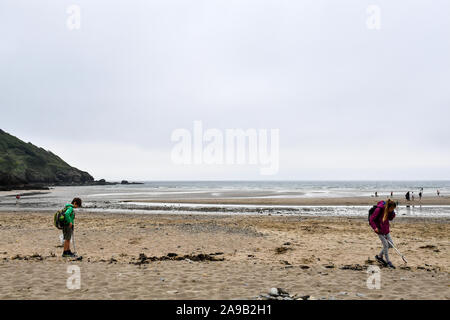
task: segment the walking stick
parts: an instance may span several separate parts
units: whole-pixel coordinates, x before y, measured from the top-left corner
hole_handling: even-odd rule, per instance
[[[406,258],[399,252],[399,251],[394,245],[391,241],[390,242],[386,236],[385,237],[386,241],[390,244],[401,257],[406,264],[407,262]]]
[[[72,240],[73,240],[74,253],[76,256],[76,250],[75,241],[74,232],[74,228],[73,226]]]

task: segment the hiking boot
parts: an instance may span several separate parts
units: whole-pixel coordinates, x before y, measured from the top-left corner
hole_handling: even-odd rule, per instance
[[[385,267],[389,264],[381,257],[377,255],[376,254],[375,259]]]
[[[68,252],[63,252],[62,257],[75,257],[76,255],[70,251],[66,251]]]
[[[396,269],[396,267],[390,262],[388,262],[387,265],[389,268]]]

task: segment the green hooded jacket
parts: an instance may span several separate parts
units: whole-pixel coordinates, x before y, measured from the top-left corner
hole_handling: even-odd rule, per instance
[[[72,204],[66,204],[65,208],[66,208],[65,216],[65,220],[66,224],[72,223],[73,224],[74,224],[74,220],[75,216],[74,207]]]

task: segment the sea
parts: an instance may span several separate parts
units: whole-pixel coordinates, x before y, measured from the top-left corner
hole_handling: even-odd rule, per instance
[[[262,198],[327,198],[373,196],[376,191],[381,199],[386,198],[393,192],[394,196],[401,197],[408,191],[414,192],[416,196],[423,187],[423,197],[435,197],[438,189],[443,196],[450,196],[450,181],[148,181],[140,184],[93,186],[54,187],[47,191],[0,192],[0,211],[39,211],[58,210],[76,196],[83,199],[83,207],[80,211],[155,214],[177,213],[181,214],[276,215],[345,216],[367,216],[368,206],[337,206],[317,205],[313,206],[283,205],[254,205],[183,203],[182,199],[205,199],[224,198],[229,199]],[[450,217],[450,205],[421,205],[410,206],[400,205],[397,210],[397,215],[416,217]],[[146,202],[142,200],[161,200],[162,202]],[[16,200],[16,194],[21,194],[20,200]],[[177,199],[177,203],[171,201]]]

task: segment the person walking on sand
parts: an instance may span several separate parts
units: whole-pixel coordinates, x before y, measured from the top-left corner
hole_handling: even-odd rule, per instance
[[[373,213],[370,217],[369,221],[370,225],[374,231],[379,237],[382,243],[383,247],[379,255],[374,256],[376,260],[385,266],[395,269],[395,267],[392,263],[389,258],[388,249],[393,247],[393,241],[390,235],[390,226],[389,221],[393,220],[396,215],[394,210],[397,206],[395,202],[389,199],[388,198],[387,202],[381,200],[377,205],[377,207]]]
[[[438,189],[437,191],[437,195],[439,198],[440,194],[440,191]]]
[[[406,200],[409,201],[410,201],[410,192],[408,191],[405,195]]]
[[[64,250],[62,256],[65,257],[73,257],[76,255],[70,251],[70,241],[73,235],[74,225],[75,213],[74,209],[82,206],[82,200],[79,198],[74,198],[70,204],[66,204],[65,209],[66,209],[65,214],[65,218],[63,230]]]
[[[423,194],[421,190],[419,193],[419,201],[423,200],[422,199]]]

